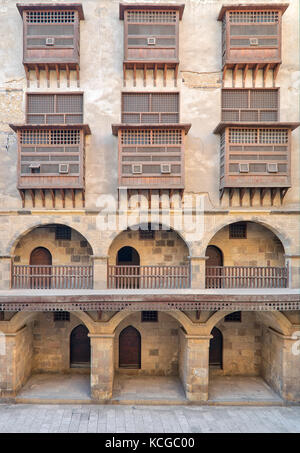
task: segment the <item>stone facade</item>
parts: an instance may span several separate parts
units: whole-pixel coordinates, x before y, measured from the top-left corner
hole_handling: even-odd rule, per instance
[[[28,88],[22,61],[22,21],[14,0],[3,0],[0,9],[2,21],[0,55],[0,147],[1,151],[0,182],[0,293],[9,298],[12,293],[21,303],[23,294],[11,291],[11,264],[29,264],[30,254],[35,247],[47,247],[52,254],[53,264],[94,264],[94,290],[107,294],[107,264],[116,264],[118,249],[128,245],[138,250],[141,265],[177,265],[191,263],[191,289],[209,298],[209,290],[205,293],[205,270],[207,245],[214,245],[221,248],[226,266],[289,266],[288,292],[300,288],[299,155],[299,132],[292,132],[291,186],[282,201],[277,193],[271,205],[270,192],[262,198],[258,190],[250,204],[250,190],[246,190],[241,204],[237,193],[233,194],[231,204],[226,193],[221,202],[219,195],[219,137],[212,132],[220,120],[222,83],[229,88],[232,78],[230,70],[222,82],[221,63],[221,24],[216,20],[222,2],[200,0],[185,0],[185,11],[179,27],[180,63],[178,86],[174,88],[174,75],[168,70],[165,87],[162,74],[158,71],[156,87],[152,86],[152,73],[147,72],[147,87],[141,70],[137,70],[135,87],[131,74],[123,87],[123,23],[119,19],[119,2],[108,0],[84,0],[83,4],[85,19],[80,25],[81,52],[79,88],[73,74],[68,88],[66,73],[62,70],[60,89],[56,84],[54,70],[48,87],[45,72],[41,71],[40,88],[32,71]],[[91,395],[96,402],[111,399],[115,373],[122,372],[118,365],[118,345],[120,332],[130,324],[140,331],[142,342],[141,369],[130,372],[144,375],[179,375],[188,400],[203,402],[209,398],[209,349],[212,328],[216,326],[223,333],[223,369],[210,371],[220,375],[261,376],[284,398],[290,401],[300,401],[300,378],[299,355],[292,354],[293,334],[300,331],[300,312],[276,311],[263,312],[258,305],[258,313],[242,311],[242,323],[226,323],[223,318],[227,312],[189,311],[158,312],[159,323],[141,323],[141,312],[79,311],[70,314],[70,322],[54,322],[52,312],[6,312],[0,322],[0,340],[5,338],[5,354],[0,354],[0,396],[14,396],[33,372],[75,372],[70,367],[70,333],[79,323],[87,326],[91,341]],[[194,235],[179,228],[180,211],[164,199],[155,206],[157,223],[174,230],[155,232],[155,239],[139,239],[139,231],[127,231],[127,225],[119,223],[121,212],[117,212],[109,228],[101,229],[116,206],[118,182],[117,138],[112,135],[111,124],[120,122],[121,91],[134,92],[180,91],[180,121],[193,124],[185,140],[185,195],[201,196],[203,203],[200,219],[191,208],[189,221],[200,227]],[[26,93],[84,92],[84,122],[90,125],[91,135],[86,137],[86,204],[82,207],[79,193],[73,208],[71,196],[66,193],[65,208],[59,195],[54,209],[50,195],[46,194],[45,207],[38,192],[34,208],[30,195],[26,196],[24,209],[17,188],[17,139],[9,124],[25,122]],[[282,22],[282,64],[279,70],[276,85],[280,87],[280,122],[299,121],[299,50],[295,38],[298,28],[299,6],[297,0],[290,0]],[[247,222],[247,239],[229,239],[228,225],[240,221]],[[55,240],[55,224],[72,227],[72,240]],[[251,86],[251,70],[243,82],[242,70],[237,70],[236,88]],[[258,69],[257,87],[264,87],[264,70]],[[134,219],[136,212],[133,206],[126,206],[123,211]],[[153,294],[161,294],[160,290],[144,295],[150,304]],[[147,201],[145,197],[138,201],[144,210]],[[266,77],[266,88],[272,87],[271,77]],[[83,295],[74,291],[74,301]],[[136,296],[135,303],[142,301],[144,296]],[[35,3],[49,3],[45,0],[31,0]],[[239,4],[241,0],[231,0],[231,4]],[[259,0],[250,0],[251,4],[260,4]],[[143,215],[143,223],[151,220]]]

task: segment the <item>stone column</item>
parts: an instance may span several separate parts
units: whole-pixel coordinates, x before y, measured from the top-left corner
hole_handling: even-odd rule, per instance
[[[265,332],[262,354],[262,374],[264,378],[281,397],[288,401],[295,402],[300,402],[300,326],[295,326],[295,330],[290,336],[281,334],[270,328]]]
[[[114,334],[89,334],[91,341],[91,394],[93,399],[100,401],[110,399],[112,396],[114,373]]]
[[[15,396],[18,391],[24,384],[30,375],[32,363],[32,344],[31,339],[32,339],[30,330],[26,327],[15,333],[5,333],[1,331],[1,322],[0,325],[0,395],[3,397]]]
[[[291,288],[300,288],[300,255],[287,255],[285,256],[286,260],[286,265],[288,265],[289,276],[288,283],[288,287]]]
[[[0,255],[0,288],[1,290],[5,290],[10,289],[11,281],[11,266],[12,260],[11,256],[6,255],[2,255],[1,257]]]
[[[187,398],[191,401],[207,401],[208,397],[209,369],[209,347],[211,336],[188,335],[181,331],[180,334],[180,349],[179,372],[186,395]]]
[[[191,288],[194,289],[205,289],[205,265],[207,258],[208,257],[202,256],[190,256],[189,258],[190,262],[191,276]]]
[[[106,256],[92,256],[94,268],[94,289],[107,289],[107,269],[108,257]]]

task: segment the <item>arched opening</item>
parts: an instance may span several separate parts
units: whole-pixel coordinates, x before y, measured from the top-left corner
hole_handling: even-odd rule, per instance
[[[288,274],[287,267],[285,263],[285,255],[284,248],[279,238],[269,229],[259,223],[248,221],[239,221],[225,226],[215,234],[208,245],[206,252],[208,259],[206,263],[206,288],[283,288],[288,287]]]
[[[71,367],[86,367],[90,365],[90,359],[91,355],[90,348],[90,339],[88,336],[89,331],[86,326],[80,324],[72,330],[70,337],[70,363]]]
[[[139,266],[140,264],[140,257],[137,251],[133,247],[125,246],[126,247],[122,247],[118,252],[116,265],[128,265]]]
[[[25,289],[29,288],[42,289],[48,288],[57,289],[88,289],[93,287],[93,263],[92,259],[93,251],[91,246],[84,236],[74,229],[66,225],[58,224],[48,224],[35,227],[21,237],[15,247],[12,277],[12,287],[18,289]]]
[[[113,399],[116,401],[132,399],[134,391],[135,400],[143,401],[156,400],[181,401],[185,400],[185,361],[182,356],[186,346],[185,337],[182,333],[182,325],[179,319],[172,315],[177,313],[160,311],[156,312],[143,311],[123,312],[116,316],[120,322],[116,325],[114,345],[115,352],[114,361],[115,372],[113,390]]]
[[[218,328],[214,327],[211,333],[213,337],[210,341],[209,356],[209,366],[222,369],[223,365],[223,337],[221,332]]]
[[[119,276],[118,287],[126,289],[136,288],[140,288],[140,257],[138,253],[134,248],[129,246],[125,246],[120,249],[117,254],[116,262],[117,266],[115,270],[116,270],[116,277]]]
[[[209,245],[206,250],[206,257],[208,258],[206,261],[206,287],[213,288],[222,288],[222,276],[223,258],[223,254],[221,250],[217,247],[213,245]]]
[[[122,330],[119,336],[119,368],[136,369],[141,369],[141,336],[138,330],[131,326],[129,326]]]
[[[109,248],[108,254],[109,258],[108,267],[108,284],[109,288],[121,289],[126,288],[157,289],[179,289],[190,287],[190,269],[188,257],[189,253],[188,246],[179,234],[173,230],[169,229],[151,229],[151,223],[146,230],[142,224],[134,230],[127,229],[114,238]]]
[[[30,288],[36,288],[47,289],[51,288],[51,278],[52,268],[51,270],[52,262],[52,256],[49,250],[43,247],[37,247],[31,252],[30,257],[30,276],[29,274],[30,282]]]

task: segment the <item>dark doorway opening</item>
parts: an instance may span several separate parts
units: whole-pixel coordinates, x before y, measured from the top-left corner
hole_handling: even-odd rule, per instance
[[[209,358],[209,365],[213,367],[221,368],[222,370],[223,366],[223,337],[221,332],[218,328],[214,327],[211,333],[213,337],[210,341]]]
[[[116,275],[121,277],[120,283],[122,288],[129,288],[127,289],[135,288],[139,288],[140,284],[140,257],[137,251],[133,248],[129,246],[125,246],[118,251],[117,258],[117,265],[120,266],[124,266],[124,267],[116,269]]]
[[[131,326],[129,326],[121,331],[119,338],[119,368],[137,369],[141,369],[141,336],[137,329]]]

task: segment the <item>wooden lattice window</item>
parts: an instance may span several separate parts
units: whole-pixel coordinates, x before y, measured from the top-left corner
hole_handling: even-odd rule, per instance
[[[142,311],[142,315],[141,320],[143,322],[158,322],[158,312],[156,311]]]
[[[270,121],[278,121],[278,108],[279,98],[277,89],[222,89],[222,121],[243,121],[247,122]]]
[[[230,23],[278,23],[279,18],[278,11],[231,11],[229,14],[229,19]]]
[[[173,129],[168,129],[148,130],[138,129],[134,130],[126,129],[121,131],[121,143],[126,145],[135,144],[143,145],[148,144],[150,145],[155,144],[182,144],[182,134],[181,130]]]
[[[247,223],[245,222],[236,222],[238,223],[230,224],[229,227],[229,238],[232,239],[246,239],[247,237]]]
[[[35,129],[25,129],[20,132],[20,143],[26,145],[26,144],[57,145],[74,145],[80,143],[80,130],[74,129],[62,130],[64,129],[47,129],[43,130]]]
[[[70,314],[69,312],[61,311],[57,311],[53,313],[53,318],[55,322],[58,321],[70,321]]]
[[[70,23],[75,23],[75,11],[28,11],[26,14],[26,22],[32,24],[49,24]]]
[[[27,113],[26,120],[28,124],[81,124],[83,121],[83,95],[79,93],[74,94],[27,94]]]
[[[4,311],[0,311],[0,321],[4,321]]]
[[[235,144],[233,143],[266,144],[288,144],[288,129],[270,128],[255,129],[253,128],[229,128],[229,143]]]
[[[231,313],[225,316],[224,321],[227,322],[242,322],[242,314],[239,310],[238,312]]]
[[[179,93],[122,93],[122,122],[125,123],[179,123]]]
[[[70,227],[62,225],[58,225],[57,227],[56,225],[55,235],[55,239],[58,240],[71,240],[71,231],[72,231]]]

